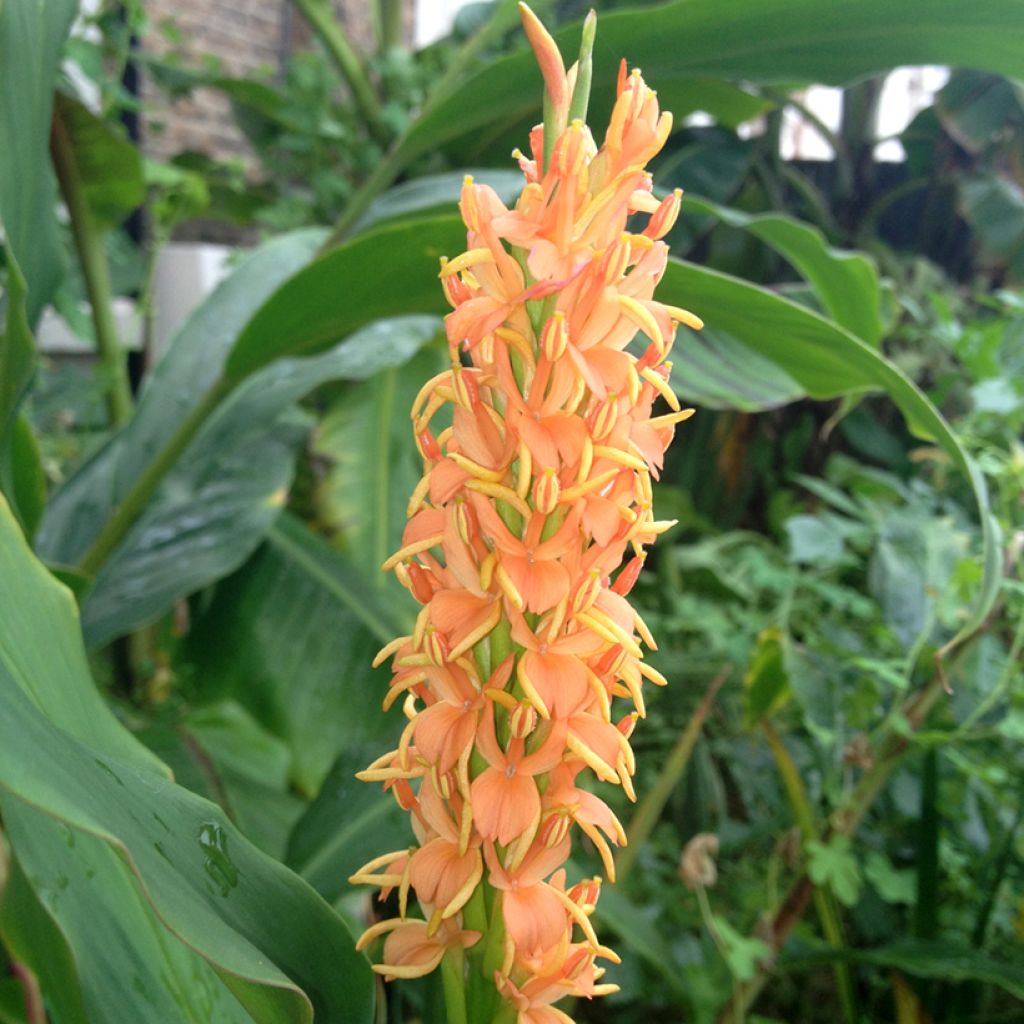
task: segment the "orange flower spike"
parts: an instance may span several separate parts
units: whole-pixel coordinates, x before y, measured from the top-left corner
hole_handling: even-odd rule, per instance
[[[444,960],[478,984],[493,983],[520,1024],[572,1024],[553,1004],[564,996],[591,997],[609,993],[594,958],[618,959],[600,944],[589,919],[601,890],[598,878],[568,886],[563,865],[577,830],[589,836],[613,878],[612,847],[624,843],[623,828],[604,802],[576,777],[586,771],[633,797],[634,756],[628,738],[644,710],[643,683],[666,684],[644,658],[655,638],[627,599],[643,566],[645,548],[672,524],[654,520],[652,488],[676,426],[688,417],[668,382],[677,327],[700,328],[700,318],[654,295],[669,261],[665,238],[680,212],[679,190],[659,201],[644,165],[663,145],[673,123],[639,73],[622,65],[610,124],[599,149],[585,121],[594,33],[593,16],[585,21],[579,59],[568,71],[550,34],[523,4],[523,26],[540,65],[546,91],[544,123],[529,134],[530,157],[515,153],[527,183],[517,201],[507,207],[490,187],[465,179],[459,205],[467,229],[465,251],[441,262],[440,282],[453,311],[444,319],[453,366],[423,385],[411,416],[423,466],[400,547],[384,564],[421,606],[410,634],[384,646],[375,663],[392,658],[393,677],[385,705],[400,701],[408,720],[397,749],[381,756],[359,777],[382,783],[411,815],[415,845],[374,859],[352,880],[399,891],[400,918],[371,926],[359,944],[387,935],[380,972],[388,978],[424,974]],[[491,903],[500,911],[488,943],[475,946]],[[409,896],[419,901],[424,920],[405,919]]]

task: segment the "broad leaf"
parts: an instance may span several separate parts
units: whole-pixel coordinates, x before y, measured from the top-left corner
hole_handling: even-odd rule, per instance
[[[97,695],[87,673],[70,594],[46,573],[25,545],[6,504],[0,503],[0,534],[6,587],[0,594],[0,695],[5,711],[0,721],[0,780],[6,819],[26,804],[32,813],[21,821],[26,850],[47,838],[31,824],[36,812],[102,844],[109,850],[108,866],[144,898],[151,928],[165,928],[164,941],[181,942],[204,959],[243,1006],[259,1021],[312,1021],[314,1012],[325,1019],[370,1020],[373,985],[366,961],[354,952],[352,940],[340,919],[288,870],[255,849],[213,805],[169,781],[152,758],[108,715],[92,714]],[[103,890],[77,886],[76,897],[96,917],[109,913]],[[131,985],[131,962],[122,962],[121,985]]]
[[[593,95],[597,98],[613,94],[620,56],[641,67],[651,86],[668,95],[677,81],[710,76],[749,82],[817,82],[836,85],[894,67],[911,64],[951,64],[1024,78],[1024,54],[1007,27],[1019,21],[1017,0],[988,0],[970,5],[954,0],[906,0],[898,4],[875,0],[831,5],[825,18],[819,0],[772,0],[754,5],[744,0],[680,0],[659,6],[601,14],[594,56]],[[481,132],[530,116],[539,121],[542,84],[532,53],[522,52],[490,63],[467,80],[457,93],[428,110],[402,143],[402,154],[409,159],[456,139],[467,149],[477,145]],[[579,48],[579,24],[565,27],[554,35],[564,54],[573,54]]]
[[[466,230],[457,217],[441,216],[404,221],[372,230],[337,248],[293,276],[272,295],[242,331],[226,360],[225,377],[230,383],[237,383],[277,358],[317,353],[373,320],[410,313],[444,312],[446,305],[438,278],[440,256],[456,256],[465,249]]]
[[[873,965],[886,970],[898,970],[915,977],[940,979],[949,982],[975,980],[998,986],[1018,999],[1024,999],[1024,964],[1019,960],[1009,961],[976,949],[945,942],[928,942],[908,940],[870,950],[840,949],[825,949],[783,957],[778,965],[781,970],[800,970],[840,960]]]
[[[413,839],[408,817],[398,807],[391,794],[383,792],[380,786],[363,782],[355,778],[355,774],[389,748],[388,740],[397,738],[392,736],[377,743],[357,742],[350,745],[334,765],[309,809],[296,826],[290,839],[285,862],[308,881],[326,899],[333,902],[350,889],[347,878],[373,857],[408,847]]]
[[[437,329],[434,318],[410,318],[370,326],[316,357],[279,360],[237,387],[212,416],[161,485],[152,501],[98,574],[81,611],[87,642],[96,647],[165,612],[177,597],[192,592],[230,573],[247,559],[281,511],[292,477],[295,451],[307,434],[307,423],[296,419],[291,406],[316,386],[330,380],[360,379],[408,360]]]
[[[55,116],[70,142],[75,165],[75,172],[80,181],[85,199],[96,223],[101,230],[114,228],[145,201],[146,193],[141,154],[135,146],[77,100],[58,92],[55,99]]]
[[[830,247],[818,228],[782,214],[748,214],[689,195],[683,199],[683,211],[713,215],[729,225],[746,230],[776,250],[795,267],[811,286],[827,314],[841,326],[875,347],[879,344],[883,330],[881,315],[881,296],[876,265],[863,253],[838,250]]]
[[[26,308],[28,321],[33,324],[63,274],[54,210],[56,193],[49,157],[52,99],[62,46],[78,6],[76,0],[53,0],[49,3],[8,1],[0,4],[0,65],[7,86],[0,91],[0,216],[9,252],[13,252],[28,283]]]
[[[37,548],[49,561],[69,565],[77,563],[113,510],[183,419],[189,414],[220,373],[226,353],[240,331],[270,292],[310,259],[323,236],[319,231],[303,231],[279,237],[246,255],[230,275],[197,307],[171,341],[164,356],[148,376],[132,419],[112,441],[86,463],[51,497],[37,540]]]
[[[87,1024],[88,1020],[72,950],[54,918],[41,901],[2,836],[0,836],[0,940],[11,955],[34,973],[47,997],[55,1017],[64,1024]],[[19,1005],[24,1003],[19,985]],[[0,1021],[5,1020],[0,1012]]]
[[[312,441],[312,450],[328,466],[317,486],[315,500],[318,518],[336,534],[336,544],[343,548],[351,560],[379,590],[395,586],[398,601],[406,596],[392,574],[384,574],[379,567],[400,544],[408,501],[423,472],[422,458],[415,445],[409,411],[422,384],[450,365],[446,352],[431,346],[404,367],[387,370],[339,395],[318,425]]]
[[[388,670],[370,668],[377,649],[406,630],[388,603],[376,601],[363,575],[299,521],[285,513],[269,533],[267,543],[241,572],[220,584],[210,607],[195,620],[184,655],[191,672],[204,688],[203,700],[233,699],[244,705],[267,730],[282,738],[291,752],[290,781],[301,793],[313,797],[340,751],[362,738],[381,735],[391,726],[379,707],[387,688]]]
[[[233,700],[192,709],[182,720],[153,723],[139,732],[140,739],[170,766],[178,783],[220,805],[234,824],[262,850],[280,861],[283,857],[287,836],[306,805],[291,790],[288,778],[291,758],[288,746],[257,723],[247,711]]]
[[[64,935],[74,953],[87,1020],[99,1024],[118,1022],[200,1020],[226,1024],[248,1024],[252,1019],[208,962],[164,930],[135,879],[112,847],[92,835],[73,830],[20,800],[8,797],[2,801],[5,823],[29,882]],[[62,998],[62,992],[50,990],[45,994]]]

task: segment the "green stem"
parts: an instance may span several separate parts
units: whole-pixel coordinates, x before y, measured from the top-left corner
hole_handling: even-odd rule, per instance
[[[766,718],[760,722],[770,746],[792,810],[804,842],[815,839],[818,831],[814,814],[799,772],[794,761],[770,721]],[[845,949],[841,920],[834,895],[828,887],[815,886],[813,895],[816,911],[826,940],[836,949]],[[857,1021],[857,1014],[853,983],[848,963],[836,962],[834,969],[844,1020],[849,1024]]]
[[[713,679],[706,694],[670,753],[658,778],[639,805],[627,829],[628,842],[616,858],[616,880],[620,885],[633,869],[640,850],[652,832],[669,798],[684,776],[693,750],[700,735],[704,721],[712,706],[716,695],[729,676],[730,670],[726,667]]]
[[[106,388],[106,400],[111,422],[117,427],[130,417],[133,405],[125,358],[118,337],[113,312],[113,293],[102,233],[96,223],[86,197],[72,141],[61,119],[58,105],[54,113],[51,137],[51,155],[63,198],[68,211],[73,239],[81,268],[90,305],[101,370]]]
[[[292,0],[316,33],[338,70],[349,86],[359,111],[366,120],[372,133],[376,136],[380,129],[381,106],[367,75],[362,61],[337,21],[329,4],[323,0]]]
[[[89,577],[95,575],[141,514],[160,483],[219,403],[231,390],[233,386],[220,379],[202,398],[137,480],[122,502],[117,507],[81,560],[78,568]]]
[[[464,958],[461,948],[457,947],[448,950],[442,960],[441,968],[448,1024],[468,1024],[465,995]]]
[[[318,252],[322,254],[338,246],[345,238],[376,196],[394,182],[416,154],[406,146],[411,132],[419,122],[429,115],[461,79],[478,54],[505,26],[510,14],[514,15],[517,8],[514,0],[501,0],[497,9],[491,17],[462,47],[433,91],[417,120],[409,125],[383,160],[355,193]],[[294,0],[298,5],[309,5],[317,0]]]
[[[498,38],[503,31],[514,21],[518,8],[517,0],[498,0],[493,12],[487,20],[461,47],[434,88],[421,116],[426,115],[457,86],[468,69],[478,57],[481,51]]]
[[[403,47],[403,5],[401,0],[378,0],[377,16],[378,26],[378,39],[382,52]]]
[[[825,840],[831,835],[853,835],[881,790],[910,748],[910,741],[892,728],[877,744],[873,766],[867,770],[832,818],[832,828],[824,835]],[[771,943],[777,953],[803,914],[813,895],[813,885],[805,873],[792,885],[770,924]],[[745,1015],[767,981],[764,969],[759,968],[752,980],[735,985],[732,994],[716,1018],[717,1024],[726,1024],[735,1019],[737,1011]],[[905,717],[915,731],[944,692],[944,674],[937,664],[935,675],[926,687],[904,704]]]
[[[355,192],[318,252],[320,256],[336,247],[343,241],[357,221],[361,218],[377,195],[393,183],[405,167],[408,159],[400,140]]]

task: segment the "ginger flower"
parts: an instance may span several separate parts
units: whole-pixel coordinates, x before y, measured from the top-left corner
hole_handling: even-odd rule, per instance
[[[626,843],[623,827],[604,801],[576,783],[582,772],[633,793],[634,760],[628,737],[644,711],[643,682],[666,683],[644,658],[655,639],[627,598],[644,564],[645,548],[672,524],[653,519],[652,488],[677,424],[688,418],[668,383],[676,326],[701,327],[697,316],[654,298],[668,259],[665,237],[679,213],[680,193],[657,200],[645,165],[663,146],[672,124],[639,72],[621,67],[610,125],[599,146],[584,123],[594,22],[588,17],[580,61],[567,71],[553,40],[524,4],[523,22],[544,76],[545,123],[530,132],[529,156],[515,153],[526,180],[520,197],[508,208],[489,187],[466,177],[459,206],[467,229],[467,251],[441,261],[441,285],[453,309],[445,320],[452,367],[425,384],[412,409],[412,428],[424,463],[399,550],[386,562],[421,607],[412,636],[399,637],[377,656],[392,661],[393,678],[384,707],[401,700],[408,722],[397,749],[379,757],[360,777],[383,783],[412,817],[415,846],[374,858],[351,880],[398,892],[399,915],[370,926],[359,947],[386,935],[378,971],[389,978],[417,976],[443,964],[451,1019],[550,1024],[571,1020],[553,1004],[565,996],[590,998],[613,991],[597,961],[618,959],[600,943],[590,919],[600,892],[599,878],[568,885],[564,867],[575,837],[588,837],[613,880],[613,847]]]

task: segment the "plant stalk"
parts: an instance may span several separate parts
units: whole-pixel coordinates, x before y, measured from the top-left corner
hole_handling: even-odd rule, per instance
[[[813,811],[797,766],[770,721],[766,717],[760,722],[770,746],[803,842],[816,839],[818,830]],[[844,940],[838,906],[834,895],[828,887],[815,886],[813,896],[816,912],[825,938],[835,949],[844,949],[846,945]],[[858,1019],[854,988],[848,963],[838,962],[833,966],[844,1020],[848,1024],[853,1024]]]
[[[292,0],[315,32],[340,73],[350,88],[355,102],[360,112],[367,122],[372,134],[376,137],[380,130],[381,105],[367,75],[362,61],[334,16],[330,6],[325,0]]]
[[[115,427],[124,424],[132,413],[133,403],[125,359],[118,337],[113,311],[113,294],[108,263],[104,247],[103,236],[89,208],[72,141],[55,108],[51,133],[51,156],[63,199],[68,211],[73,239],[89,300],[101,371],[104,380],[107,406],[111,422]]]
[[[852,836],[890,776],[910,748],[910,740],[891,728],[878,744],[873,766],[868,769],[832,818],[832,825],[822,838],[827,839],[833,835]],[[803,874],[791,887],[768,927],[772,949],[778,953],[803,915],[812,898],[814,887],[807,875]],[[730,998],[716,1017],[717,1024],[728,1024],[747,1012],[765,984],[768,975],[759,967],[753,979],[735,986]],[[946,678],[938,664],[935,673],[928,685],[905,704],[905,716],[912,730],[916,730],[944,692]]]
[[[640,850],[652,832],[672,792],[684,777],[691,756],[702,729],[704,721],[713,704],[715,697],[730,675],[730,668],[724,668],[713,678],[704,697],[671,751],[657,780],[640,803],[627,829],[628,843],[616,856],[616,881],[621,884],[633,869]]]
[[[395,181],[415,154],[409,152],[406,144],[411,132],[458,83],[481,50],[505,27],[510,15],[514,15],[517,9],[516,0],[499,0],[498,7],[488,20],[461,48],[441,79],[436,85],[418,118],[407,127],[386,156],[355,193],[319,250],[320,256],[338,246],[365,212],[375,197]],[[317,0],[294,0],[300,6],[312,4]]]
[[[79,563],[79,570],[93,578],[134,524],[161,482],[220,402],[231,390],[233,386],[221,379],[207,392],[136,481],[123,500],[117,507]]]
[[[468,1024],[464,970],[464,957],[461,948],[455,947],[447,951],[442,960],[441,969],[448,1024]]]

